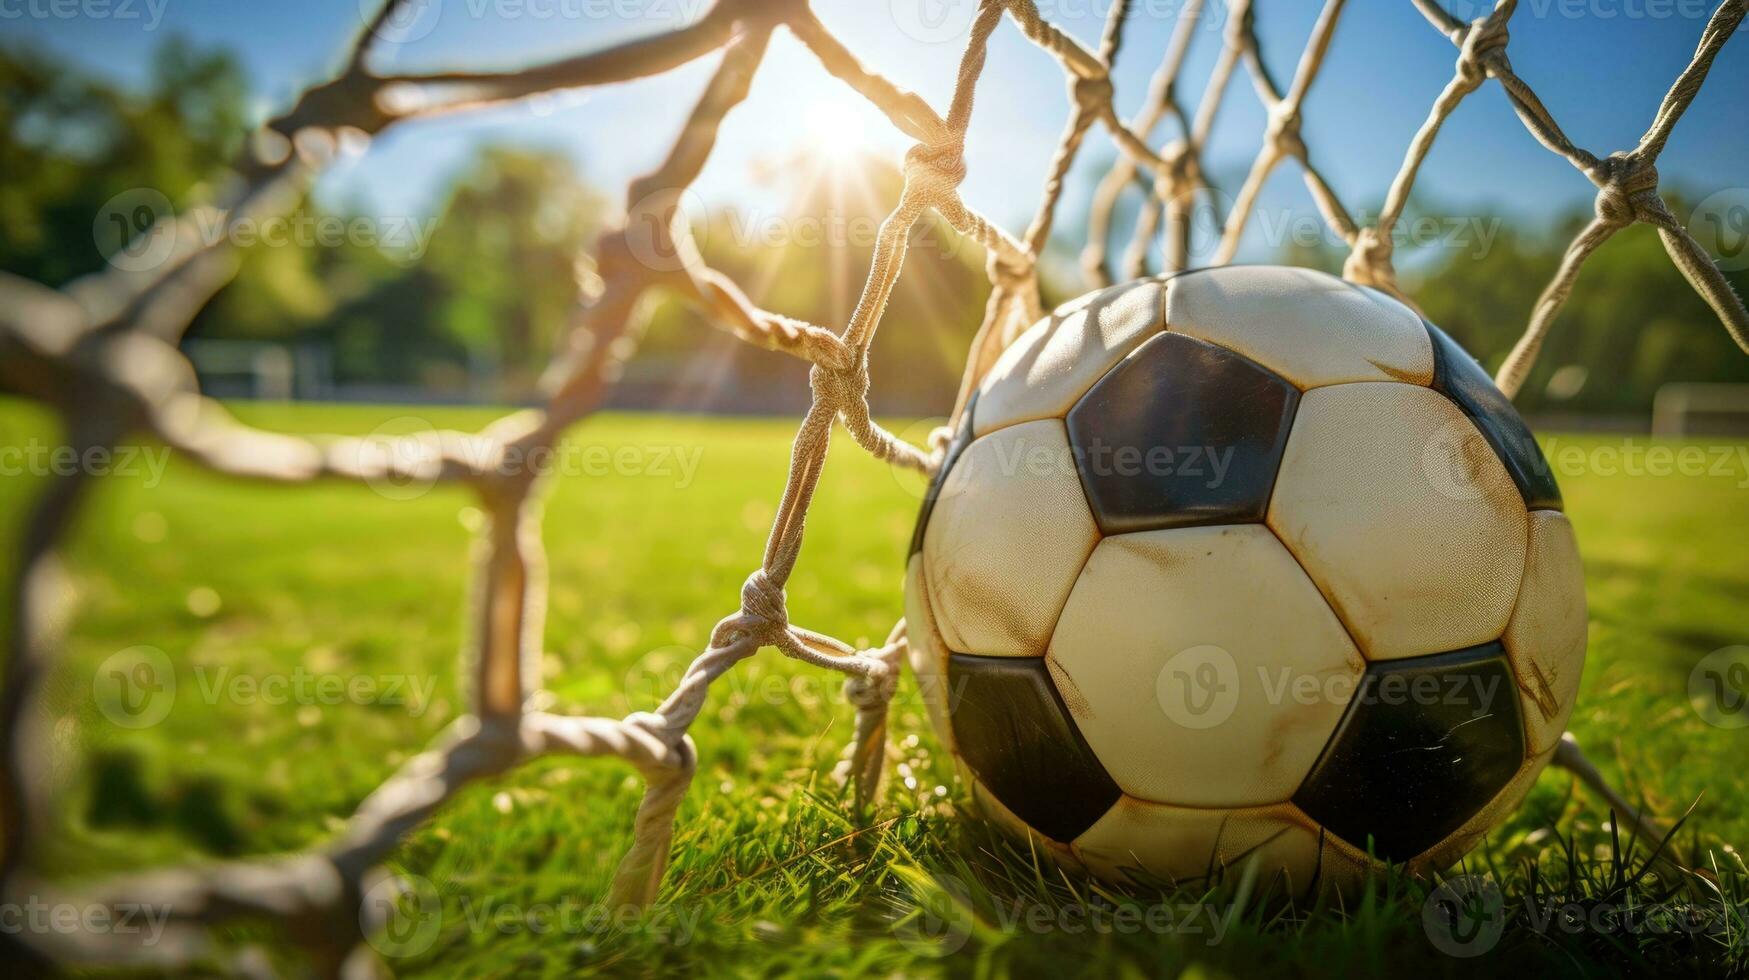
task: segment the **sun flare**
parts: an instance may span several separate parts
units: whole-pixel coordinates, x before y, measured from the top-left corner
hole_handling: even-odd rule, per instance
[[[825,160],[840,162],[851,160],[868,148],[868,134],[862,114],[862,106],[845,99],[819,99],[805,109],[804,120],[809,148],[816,155]]]

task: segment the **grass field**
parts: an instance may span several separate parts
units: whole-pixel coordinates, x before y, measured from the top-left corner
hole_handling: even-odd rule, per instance
[[[661,905],[639,920],[592,914],[629,834],[640,781],[617,762],[545,761],[468,792],[399,849],[396,868],[424,877],[442,901],[441,925],[430,947],[391,962],[397,973],[475,977],[627,973],[1059,975],[1462,975],[1508,961],[1547,973],[1741,972],[1749,962],[1749,880],[1738,848],[1749,843],[1749,730],[1709,726],[1686,702],[1691,668],[1704,654],[1749,640],[1749,446],[1707,443],[1719,474],[1646,474],[1645,439],[1556,437],[1554,458],[1585,557],[1592,617],[1589,658],[1573,730],[1616,785],[1665,816],[1695,809],[1679,840],[1705,872],[1670,900],[1706,910],[1710,933],[1539,922],[1533,888],[1576,897],[1583,907],[1655,901],[1677,883],[1671,874],[1621,882],[1604,811],[1564,773],[1546,772],[1526,806],[1468,862],[1505,883],[1508,930],[1486,960],[1454,959],[1431,944],[1421,918],[1428,885],[1392,879],[1348,903],[1282,908],[1233,895],[1120,893],[1052,872],[964,811],[963,790],[939,754],[908,679],[894,713],[889,779],[877,810],[859,821],[829,772],[851,730],[837,681],[767,651],[723,679],[694,730],[702,765],[682,814]],[[160,484],[147,474],[108,479],[87,510],[69,557],[81,598],[64,665],[48,685],[55,738],[64,751],[56,831],[34,864],[60,877],[288,850],[328,836],[371,789],[458,713],[469,526],[479,519],[463,492],[441,488],[407,501],[348,485],[286,488],[224,482],[171,457]],[[579,447],[638,447],[636,473],[568,476],[551,487],[545,530],[552,582],[543,665],[556,710],[615,715],[653,706],[724,613],[757,560],[784,474],[791,422],[613,416],[577,428]],[[877,642],[901,611],[902,564],[918,489],[839,438],[816,501],[789,605],[797,622],[861,643]],[[136,731],[116,726],[94,704],[93,675],[111,654],[140,644],[162,650],[177,667],[177,699],[162,722]],[[249,421],[286,430],[367,432],[395,414],[466,428],[490,418],[486,411],[243,407]],[[0,446],[54,437],[42,415],[0,405]],[[373,696],[324,697],[320,677],[379,681]],[[10,475],[0,485],[9,534],[32,480]]]

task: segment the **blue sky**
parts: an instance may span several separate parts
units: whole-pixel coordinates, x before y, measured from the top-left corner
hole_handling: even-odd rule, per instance
[[[656,78],[399,127],[323,178],[319,195],[382,216],[427,215],[481,144],[506,143],[559,150],[616,198],[625,180],[658,162],[715,62],[709,58]],[[0,0],[0,28],[9,42],[37,46],[127,83],[140,80],[153,47],[171,33],[238,53],[264,113],[328,74],[371,0]],[[1575,141],[1599,154],[1632,145],[1693,50],[1713,5],[1707,0],[1524,0],[1514,20],[1509,54]],[[1315,158],[1351,209],[1375,208],[1429,105],[1450,76],[1456,52],[1405,0],[1351,0],[1306,110],[1305,130]],[[380,68],[505,67],[567,55],[676,26],[701,10],[705,0],[426,0],[428,11],[409,27],[406,43],[379,46]],[[756,205],[782,190],[759,180],[757,164],[809,149],[809,122],[840,137],[860,132],[874,150],[896,160],[907,141],[821,70],[801,46],[780,32],[747,102],[735,112],[697,189],[708,204]],[[1030,214],[1069,103],[1057,65],[1005,23],[997,32],[978,94],[963,192],[971,204],[1013,230]],[[1531,139],[1492,82],[1468,99],[1445,129],[1418,185],[1435,211],[1460,215],[1498,208],[1538,219],[1584,204],[1592,193],[1586,179]],[[945,108],[962,40],[918,38],[920,8],[963,24],[976,0],[815,0],[816,13],[869,65]],[[1749,37],[1730,43],[1659,165],[1666,185],[1699,196],[1749,181]],[[1183,0],[1138,0],[1115,74],[1121,109],[1128,115],[1139,104]],[[1264,114],[1243,76],[1231,88],[1207,156],[1211,171],[1231,190],[1256,151]],[[1264,56],[1285,84],[1318,10],[1312,0],[1257,0]],[[1110,0],[1043,0],[1045,16],[1090,45],[1096,41]],[[1225,3],[1214,0],[1184,73],[1186,97],[1199,95],[1218,49]],[[1114,151],[1097,131],[1068,183],[1066,221],[1079,214],[1098,168]],[[1313,214],[1295,168],[1287,164],[1270,183],[1262,204],[1280,214]],[[1449,9],[1474,16],[1480,0],[1445,0]],[[1262,258],[1255,228],[1245,254]]]

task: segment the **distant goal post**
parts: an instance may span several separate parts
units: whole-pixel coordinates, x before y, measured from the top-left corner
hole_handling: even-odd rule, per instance
[[[1672,437],[1707,435],[1749,435],[1749,383],[1670,383],[1660,387],[1654,397],[1652,424],[1653,436]]]

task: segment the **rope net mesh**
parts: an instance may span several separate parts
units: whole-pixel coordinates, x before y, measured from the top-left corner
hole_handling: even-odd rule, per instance
[[[1157,235],[1166,272],[1182,268],[1191,250],[1191,208],[1213,189],[1200,160],[1233,75],[1243,66],[1268,117],[1260,149],[1222,224],[1213,262],[1231,261],[1266,178],[1283,162],[1295,162],[1323,219],[1348,247],[1344,276],[1403,298],[1392,264],[1392,232],[1440,128],[1468,95],[1495,80],[1534,139],[1569,162],[1596,186],[1595,216],[1572,241],[1496,380],[1508,396],[1516,394],[1588,256],[1618,231],[1638,222],[1655,226],[1672,261],[1742,348],[1749,351],[1749,315],[1714,263],[1673,216],[1659,193],[1656,160],[1720,50],[1744,18],[1749,0],[1724,0],[1712,15],[1694,55],[1635,147],[1601,156],[1575,146],[1507,58],[1513,0],[1465,23],[1431,0],[1413,2],[1458,51],[1453,74],[1407,148],[1376,222],[1362,227],[1321,174],[1301,133],[1302,112],[1346,3],[1326,0],[1292,76],[1283,87],[1262,62],[1251,0],[1232,0],[1213,70],[1196,106],[1182,104],[1177,85],[1204,3],[1186,0],[1141,110],[1126,122],[1115,111],[1109,69],[1122,45],[1129,4],[1115,1],[1096,51],[1043,20],[1033,0],[982,0],[967,39],[947,114],[863,65],[801,0],[720,0],[689,27],[513,72],[376,73],[367,64],[373,42],[406,3],[388,0],[354,43],[338,76],[308,90],[253,138],[222,208],[190,213],[150,232],[174,236],[170,259],[147,274],[109,268],[56,291],[6,274],[0,281],[0,385],[56,409],[67,444],[80,452],[143,433],[216,473],[264,481],[440,481],[472,487],[484,513],[471,599],[471,708],[367,798],[334,841],[302,855],[147,874],[90,888],[83,901],[153,903],[169,911],[169,927],[156,946],[113,933],[31,937],[50,958],[177,965],[214,955],[208,926],[256,916],[281,922],[325,972],[349,972],[370,957],[359,901],[400,839],[469,784],[545,755],[608,756],[631,762],[646,783],[631,843],[614,876],[609,902],[645,905],[657,895],[678,808],[697,766],[690,730],[715,679],[764,647],[842,675],[857,718],[847,766],[858,806],[868,803],[882,768],[887,710],[906,645],[902,620],[879,648],[860,649],[792,622],[785,597],[835,422],[875,458],[930,474],[942,463],[947,428],[919,447],[895,437],[870,416],[868,353],[903,265],[910,228],[929,210],[984,248],[992,292],[969,354],[955,413],[1006,344],[1042,315],[1037,271],[1068,169],[1096,123],[1122,151],[1094,191],[1081,267],[1094,286],[1112,282],[1112,214],[1122,191],[1145,176],[1152,193],[1120,258],[1123,279],[1143,276]],[[198,226],[286,209],[343,140],[415,119],[553,91],[646,78],[714,53],[721,58],[664,161],[628,187],[625,218],[596,241],[591,293],[542,383],[543,407],[507,416],[477,432],[434,431],[388,440],[296,437],[247,428],[200,394],[178,338],[236,268],[222,236],[203,240]],[[640,297],[656,289],[678,296],[745,342],[810,361],[812,400],[793,442],[788,478],[761,561],[674,691],[655,709],[616,720],[531,711],[546,585],[534,474],[499,462],[553,447],[568,427],[595,411],[638,341]],[[678,204],[710,155],[725,117],[745,98],[774,30],[789,30],[829,73],[867,99],[910,139],[899,199],[880,227],[867,279],[848,322],[836,330],[769,312],[700,258]],[[0,716],[6,739],[0,762],[0,888],[17,893],[41,821],[46,742],[31,713],[66,626],[59,549],[93,476],[52,476],[28,513],[9,588],[10,625]],[[967,172],[962,152],[989,40],[1005,19],[1063,67],[1073,103],[1032,222],[1018,238],[967,207],[956,189]],[[1152,134],[1169,116],[1179,136],[1157,145]],[[678,256],[671,264],[639,261],[650,254]]]

